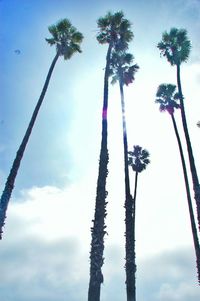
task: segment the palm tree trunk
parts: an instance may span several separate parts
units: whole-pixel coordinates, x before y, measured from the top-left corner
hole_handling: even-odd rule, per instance
[[[183,97],[181,84],[180,73],[180,65],[177,65],[177,79],[178,91],[180,96],[181,114],[182,118],[182,122],[184,130],[187,147],[188,154],[189,158],[191,174],[192,174],[193,187],[194,193],[194,197],[196,201],[197,212],[197,216],[199,228],[199,232],[200,230],[200,188],[199,181],[196,168],[193,152],[188,129],[187,124],[185,111]]]
[[[135,273],[136,275],[135,244],[135,226],[132,212],[133,210],[133,199],[130,190],[129,170],[128,167],[128,151],[127,132],[126,128],[125,109],[123,86],[122,79],[119,82],[120,87],[121,103],[122,114],[123,132],[124,156],[125,183],[125,225],[126,229],[125,236],[126,241],[125,248],[126,255],[125,259],[126,279],[126,283],[127,301],[136,301],[136,278]]]
[[[104,96],[102,114],[102,135],[100,155],[99,166],[99,170],[97,184],[96,200],[95,209],[95,214],[93,222],[93,226],[91,229],[92,236],[90,258],[90,277],[88,295],[88,301],[100,301],[100,295],[101,285],[103,281],[102,267],[104,262],[103,254],[104,250],[104,236],[106,232],[105,230],[106,226],[105,227],[106,207],[107,204],[106,199],[107,195],[106,186],[106,180],[108,173],[108,164],[109,158],[107,144],[107,120],[108,98],[108,83],[110,63],[110,59],[112,47],[112,44],[110,44],[108,50],[106,60],[106,65],[104,79]]]
[[[138,177],[138,173],[136,170],[135,175],[135,185],[134,190],[133,205],[133,210],[132,208],[133,213],[134,229],[134,233],[135,231],[135,226],[136,210],[136,201],[137,189]],[[135,234],[134,235],[135,237]]]
[[[181,158],[182,165],[184,177],[185,184],[187,196],[189,212],[191,224],[193,238],[195,251],[196,255],[196,258],[197,272],[199,284],[200,284],[200,249],[197,231],[194,215],[192,206],[192,202],[190,192],[189,183],[188,179],[186,166],[184,156],[181,142],[177,127],[175,119],[173,114],[171,114],[172,121],[178,144],[180,154]]]
[[[134,195],[133,199],[134,205],[133,203],[134,214],[135,212],[136,202],[137,188],[138,177],[138,173],[136,170],[135,175],[135,180]]]
[[[17,152],[12,166],[3,191],[0,202],[0,239],[2,239],[3,227],[5,223],[7,207],[14,187],[15,179],[17,175],[23,155],[30,136],[37,116],[47,90],[52,73],[59,56],[57,52],[56,55],[53,60],[48,72],[42,91],[36,106],[33,113],[29,124],[20,146]]]

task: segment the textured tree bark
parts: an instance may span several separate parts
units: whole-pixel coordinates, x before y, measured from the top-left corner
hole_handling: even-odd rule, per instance
[[[125,242],[125,250],[126,254],[125,259],[126,279],[126,283],[127,301],[136,301],[136,278],[135,273],[136,275],[135,244],[135,227],[133,215],[133,199],[130,190],[129,170],[128,167],[128,149],[127,134],[125,114],[125,103],[124,99],[123,84],[121,80],[119,82],[120,87],[121,103],[122,114],[123,132],[124,157],[124,161],[125,183],[125,226],[126,230],[125,235],[126,244]],[[119,78],[122,79],[122,73],[121,73]]]
[[[197,214],[197,215],[199,230],[200,232],[200,188],[199,181],[196,168],[194,157],[188,129],[184,105],[182,90],[181,84],[180,73],[180,65],[177,65],[177,79],[178,91],[180,96],[181,114],[182,118],[182,122],[184,130],[187,148],[190,166],[190,170],[191,170],[193,184],[194,196],[196,202]]]
[[[104,236],[106,233],[105,229],[106,208],[107,203],[106,200],[107,195],[106,186],[106,180],[108,173],[108,164],[109,158],[107,144],[107,120],[108,98],[108,83],[110,63],[110,59],[112,47],[112,45],[110,42],[108,49],[106,59],[106,66],[104,78],[104,96],[102,114],[102,137],[100,155],[99,166],[99,170],[97,184],[97,189],[95,209],[95,214],[93,222],[93,226],[91,229],[92,236],[90,258],[90,277],[88,295],[88,301],[100,301],[100,297],[101,285],[103,281],[102,267],[104,262],[103,254],[104,250]]]
[[[48,72],[42,91],[36,106],[33,113],[29,124],[20,146],[18,150],[6,182],[4,190],[1,197],[0,204],[0,239],[2,239],[3,227],[5,223],[7,207],[13,190],[15,181],[20,165],[27,144],[33,128],[35,122],[40,108],[47,90],[52,73],[56,63],[59,57],[59,54],[57,53],[53,60]]]
[[[182,146],[178,131],[175,119],[173,114],[170,114],[172,119],[173,125],[177,140],[180,154],[182,165],[184,177],[185,184],[187,196],[189,212],[191,225],[193,238],[195,251],[196,257],[196,261],[197,269],[198,281],[200,285],[200,249],[197,231],[195,220],[193,212],[192,203],[190,192],[189,182],[188,179],[186,165],[183,152]]]
[[[133,204],[134,214],[135,214],[136,206],[136,202],[137,188],[138,176],[138,172],[135,172],[135,182],[134,191]],[[135,215],[134,217],[135,220]]]

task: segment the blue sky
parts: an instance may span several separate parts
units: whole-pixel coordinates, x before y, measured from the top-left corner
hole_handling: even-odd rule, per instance
[[[83,53],[75,55],[69,62],[60,58],[53,73],[50,84],[23,159],[9,207],[5,233],[0,250],[1,273],[0,278],[0,296],[2,301],[31,301],[68,300],[73,301],[86,300],[89,274],[90,227],[94,212],[96,184],[101,133],[101,115],[106,46],[98,45],[96,39],[97,29],[96,20],[108,11],[123,10],[126,16],[133,24],[134,40],[129,47],[140,67],[134,84],[125,89],[127,125],[130,150],[135,143],[148,149],[151,155],[151,163],[139,179],[136,228],[137,232],[136,246],[137,254],[137,293],[139,301],[198,301],[200,296],[200,290],[196,283],[194,254],[181,166],[176,142],[169,116],[160,113],[154,101],[157,87],[164,82],[176,83],[176,71],[159,54],[156,44],[160,41],[162,32],[173,27],[186,28],[192,43],[192,49],[189,61],[182,68],[182,81],[189,128],[198,170],[200,170],[199,149],[200,129],[195,125],[200,118],[200,110],[198,96],[200,92],[200,44],[199,40],[200,24],[200,0],[136,1],[50,1],[1,0],[0,5],[0,64],[1,68],[0,81],[1,92],[0,105],[0,186],[2,190],[13,160],[41,91],[48,69],[55,54],[55,49],[46,43],[45,38],[49,37],[48,26],[65,17],[70,19],[72,23],[85,37],[82,46]],[[102,301],[125,300],[124,245],[124,207],[122,131],[120,108],[119,90],[117,85],[110,88],[108,117],[109,121],[109,132],[108,137],[110,157],[108,184],[108,198],[107,235],[105,248],[104,281],[102,288]],[[181,130],[180,116],[177,111],[176,117]],[[131,183],[134,183],[134,176],[131,172]]]

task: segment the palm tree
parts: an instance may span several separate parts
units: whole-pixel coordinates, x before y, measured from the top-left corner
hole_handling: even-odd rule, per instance
[[[190,168],[192,176],[194,195],[196,202],[198,223],[199,225],[199,232],[200,230],[200,188],[199,181],[191,144],[190,139],[187,123],[185,110],[184,103],[184,99],[182,91],[181,81],[180,74],[180,67],[183,62],[187,62],[191,49],[191,45],[190,41],[187,36],[187,31],[184,29],[171,28],[170,33],[164,32],[162,36],[162,41],[157,45],[162,55],[166,57],[169,63],[173,66],[175,65],[177,69],[177,83],[179,95],[182,121],[187,146],[188,156],[189,156]]]
[[[106,180],[108,172],[108,162],[109,160],[107,144],[107,121],[108,99],[108,81],[110,70],[110,64],[111,54],[114,47],[119,49],[128,47],[128,42],[132,40],[133,34],[130,29],[131,25],[129,21],[123,17],[125,16],[122,11],[112,14],[110,12],[104,17],[99,18],[97,22],[99,30],[97,37],[98,42],[101,44],[108,44],[108,48],[106,58],[106,64],[104,78],[104,90],[102,114],[102,133],[100,154],[96,196],[95,210],[95,214],[93,222],[93,226],[91,229],[92,236],[90,256],[90,277],[88,295],[88,301],[100,301],[100,291],[103,280],[102,268],[104,261],[103,255],[104,249],[104,236],[106,232],[105,229],[106,206],[107,204],[106,199],[107,195],[106,186]]]
[[[3,227],[5,223],[6,213],[9,201],[14,187],[15,179],[17,175],[23,155],[29,139],[40,108],[44,99],[50,80],[53,71],[56,63],[59,57],[63,56],[65,60],[69,59],[77,52],[81,53],[80,45],[83,39],[83,35],[79,32],[75,28],[68,19],[64,19],[59,21],[56,25],[53,25],[48,28],[52,36],[51,38],[47,38],[46,41],[51,45],[49,46],[56,45],[56,54],[50,66],[43,88],[40,96],[33,113],[29,124],[18,150],[5,185],[5,187],[1,197],[0,204],[0,239],[2,239]]]
[[[113,85],[117,80],[119,83],[121,102],[122,117],[123,133],[124,157],[125,186],[125,220],[126,232],[125,230],[126,243],[125,247],[126,255],[125,259],[126,261],[125,265],[126,273],[126,283],[127,301],[135,301],[136,299],[135,272],[136,274],[135,255],[135,241],[133,233],[134,233],[134,226],[132,212],[132,205],[133,201],[130,189],[130,185],[128,163],[128,149],[127,132],[126,125],[125,110],[124,91],[123,86],[133,82],[135,74],[139,68],[138,64],[131,65],[133,61],[133,55],[124,51],[113,51],[111,58],[111,63],[110,74],[112,77],[112,81]]]
[[[145,170],[147,165],[150,163],[149,156],[149,152],[138,145],[134,145],[133,147],[133,151],[129,151],[128,154],[128,163],[132,168],[135,173],[135,179],[134,192],[132,208],[133,220],[133,231],[134,243],[135,241],[135,230],[136,210],[136,198],[137,192],[138,178],[138,174]],[[134,262],[136,268],[136,262],[135,247],[135,243],[134,246]],[[136,287],[136,275],[134,275],[134,281]]]
[[[136,197],[137,189],[138,177],[138,173],[142,172],[150,162],[149,158],[149,154],[148,151],[137,145],[136,145],[134,146],[133,147],[133,151],[129,151],[128,154],[128,165],[130,165],[135,173],[135,177],[134,194],[132,204],[132,223],[133,225],[132,234],[134,242],[132,256],[133,263],[135,267],[135,271],[133,280],[134,282],[134,288],[136,288],[136,264],[135,245],[135,227],[136,207]],[[136,300],[136,291],[135,293],[135,299],[132,300]]]
[[[194,215],[193,210],[191,197],[189,183],[187,173],[186,165],[181,141],[176,122],[174,115],[174,109],[178,109],[182,107],[176,102],[180,99],[180,94],[176,92],[176,86],[171,84],[163,84],[158,87],[158,88],[156,96],[156,102],[160,104],[160,111],[166,111],[170,114],[178,145],[182,164],[183,171],[186,190],[190,219],[195,250],[196,256],[196,260],[198,276],[199,284],[200,282],[200,249],[197,231]]]
[[[137,192],[138,174],[140,173],[144,170],[145,170],[147,166],[150,162],[149,158],[150,154],[149,153],[146,149],[142,149],[142,147],[138,145],[134,145],[133,147],[133,151],[129,151],[128,154],[129,155],[128,159],[128,163],[132,168],[135,173],[135,183],[134,188],[133,207],[134,220],[135,222],[136,206],[136,198]]]

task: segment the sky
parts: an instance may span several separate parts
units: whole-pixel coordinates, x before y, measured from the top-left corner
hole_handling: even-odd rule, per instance
[[[68,62],[60,58],[56,65],[43,103],[22,161],[8,209],[5,229],[0,251],[0,301],[74,301],[87,300],[89,276],[89,256],[91,236],[90,230],[94,213],[99,154],[101,138],[101,114],[103,98],[103,80],[107,47],[98,44],[96,37],[98,31],[96,20],[110,11],[115,12],[122,9],[127,19],[131,20],[134,39],[129,48],[140,68],[132,85],[124,89],[126,105],[126,114],[129,151],[137,144],[149,150],[151,162],[145,171],[139,175],[138,184],[136,224],[137,301],[199,301],[200,291],[197,281],[194,252],[185,190],[177,143],[169,115],[159,112],[159,108],[155,101],[156,90],[161,83],[169,83],[176,84],[176,69],[168,64],[165,58],[161,58],[156,46],[165,30],[169,31],[171,27],[186,28],[192,45],[189,61],[180,68],[189,130],[198,172],[200,168],[199,151],[200,130],[196,125],[200,118],[199,96],[200,92],[200,0],[107,1],[26,0],[0,0],[0,95],[0,187],[2,191],[14,158],[40,94],[49,67],[55,55],[55,49],[46,43],[45,38],[50,37],[48,26],[63,18],[68,18],[77,29],[83,33],[82,53],[74,55]],[[124,185],[122,129],[119,89],[117,84],[109,88],[108,124],[109,172],[107,183],[108,200],[106,224],[108,234],[105,239],[105,263],[103,267],[104,281],[101,292],[101,301],[117,301],[126,300],[125,288],[124,213]],[[184,138],[179,111],[175,113],[183,144]],[[134,174],[130,169],[131,188],[133,193],[134,183]]]

